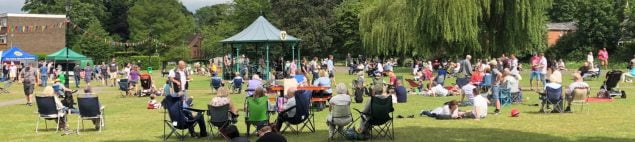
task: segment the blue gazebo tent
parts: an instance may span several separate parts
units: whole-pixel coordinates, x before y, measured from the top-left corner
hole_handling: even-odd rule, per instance
[[[13,47],[7,50],[2,52],[2,56],[1,60],[4,61],[16,61],[33,60],[37,60],[37,57],[18,48],[14,46]]]

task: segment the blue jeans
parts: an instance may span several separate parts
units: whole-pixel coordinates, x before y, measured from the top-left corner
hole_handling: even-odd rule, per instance
[[[540,79],[542,82],[544,87],[545,84],[546,86],[546,77],[545,79],[546,74],[542,73],[540,73]]]
[[[493,85],[491,88],[492,93],[491,95],[493,100],[498,101],[500,97],[500,93],[499,88],[501,88],[497,85]]]
[[[43,87],[47,86],[47,80],[48,80],[47,76],[43,75],[42,77],[41,75],[40,81],[41,81],[40,85]]]
[[[76,87],[79,87],[80,81],[81,79],[79,75],[74,75],[74,79],[75,81]]]

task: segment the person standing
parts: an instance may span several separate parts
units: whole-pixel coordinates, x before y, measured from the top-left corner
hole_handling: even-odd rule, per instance
[[[26,105],[31,106],[32,106],[32,96],[34,91],[35,85],[39,83],[39,79],[38,78],[39,74],[37,70],[35,65],[32,63],[30,63],[26,68],[22,70],[21,75],[24,78],[22,84],[23,82],[24,91],[26,98],[27,102]]]
[[[16,81],[17,81],[18,77],[17,79],[17,67],[14,62],[11,62],[9,69],[9,72],[11,80]]]
[[[469,83],[470,78],[472,74],[472,66],[470,62],[471,58],[472,58],[471,55],[467,55],[465,59],[459,62],[460,66],[459,75],[457,78],[456,84],[460,87],[462,87],[467,84]]]
[[[73,71],[74,71],[74,79],[76,87],[77,88],[79,88],[79,85],[81,81],[81,75],[80,77],[81,68],[80,64],[75,64]]]
[[[87,86],[90,86],[90,82],[91,82],[93,76],[92,75],[94,71],[94,70],[91,65],[90,63],[87,63],[85,68],[84,69],[85,75],[84,79],[86,83]]]
[[[328,59],[326,65],[327,63],[327,68],[329,75],[329,76],[333,82],[335,81],[334,78],[334,63],[333,59],[334,59],[333,55],[329,55]]]
[[[595,68],[594,63],[594,59],[593,52],[589,52],[587,56],[587,63],[588,61],[591,68]]]
[[[598,58],[600,62],[601,65],[604,66],[605,69],[608,69],[608,50],[607,52],[606,48],[603,48],[598,51]]]
[[[543,87],[546,83],[546,77],[548,65],[548,61],[544,55],[544,53],[540,53],[540,59],[539,63],[540,71],[540,80],[542,81],[543,85]]]
[[[46,87],[47,85],[47,81],[48,69],[45,63],[44,65],[43,65],[39,68],[40,76],[41,83],[40,84],[41,87]]]
[[[189,86],[188,84],[189,80],[189,76],[188,72],[186,68],[186,62],[182,60],[178,62],[178,67],[174,69],[169,72],[168,77],[172,84],[172,88],[174,89],[174,92],[180,95],[184,95],[183,99],[184,98],[187,99],[187,90]]]
[[[117,71],[119,70],[117,65],[116,60],[115,58],[112,58],[112,60],[110,64],[108,66],[109,77],[112,81],[111,87],[112,85],[113,87],[116,83],[117,75]]]

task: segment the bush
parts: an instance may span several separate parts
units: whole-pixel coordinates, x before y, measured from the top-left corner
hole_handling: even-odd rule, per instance
[[[36,56],[38,60],[45,60],[45,59],[47,55],[47,54],[42,53],[38,53],[34,55]]]

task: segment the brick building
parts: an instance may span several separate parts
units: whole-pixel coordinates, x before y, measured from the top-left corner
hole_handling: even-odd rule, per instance
[[[548,47],[551,47],[555,45],[561,37],[569,33],[574,32],[578,29],[577,28],[576,23],[572,22],[568,22],[564,23],[551,23],[547,24],[548,30],[548,35],[547,39]]]
[[[34,14],[20,14],[4,13],[0,15],[0,50],[5,50],[9,48],[13,45],[29,53],[36,54],[49,54],[65,47],[65,42],[66,27],[63,23],[65,22],[66,16],[62,15]]]
[[[201,35],[197,33],[189,38],[188,48],[190,48],[190,57],[193,59],[201,59],[203,58],[202,43],[202,39]]]

